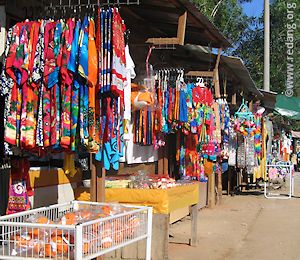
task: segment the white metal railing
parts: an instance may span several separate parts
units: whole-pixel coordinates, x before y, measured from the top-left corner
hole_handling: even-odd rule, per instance
[[[59,204],[31,210],[24,212],[0,217],[0,259],[72,259],[76,260],[91,259],[143,239],[147,239],[146,246],[146,259],[151,260],[152,214],[152,207],[134,206],[115,204],[72,201],[71,203]],[[117,213],[110,216],[104,209],[115,209]],[[69,217],[71,216],[76,217],[76,221]]]
[[[275,164],[266,164],[267,181],[264,182],[264,196],[269,199],[290,199],[294,194],[294,172],[293,165],[290,163],[279,162]],[[278,193],[278,192],[271,191],[271,185],[274,184],[274,180],[281,180],[284,182],[282,183],[287,183],[286,180],[288,177],[288,192],[287,194],[283,194],[282,192]],[[274,175],[271,171],[275,171],[277,172],[275,176]],[[272,186],[276,186],[276,183],[275,185]],[[281,191],[281,189],[278,190]]]

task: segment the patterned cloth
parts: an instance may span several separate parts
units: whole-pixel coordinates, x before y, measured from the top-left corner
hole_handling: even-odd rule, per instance
[[[123,33],[125,28],[117,9],[102,10],[99,7],[96,27],[93,17],[85,17],[82,21],[72,18],[68,19],[52,20],[26,21],[18,23],[9,30],[7,35],[4,65],[0,81],[1,95],[5,95],[5,141],[16,149],[13,151],[27,151],[41,153],[46,153],[55,150],[74,151],[83,150],[104,155],[103,144],[107,145],[106,154],[106,163],[116,169],[118,168],[118,161],[123,149],[123,110],[122,106],[123,101],[118,92],[111,92],[112,66],[112,60],[117,57],[125,64],[124,56],[125,50]],[[119,72],[116,66],[114,72]]]

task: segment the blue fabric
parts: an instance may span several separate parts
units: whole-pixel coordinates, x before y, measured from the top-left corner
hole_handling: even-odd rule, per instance
[[[80,76],[86,79],[87,79],[88,75],[88,28],[89,24],[88,19],[85,15],[81,28],[81,30],[80,34],[83,34],[82,42],[80,47],[79,56],[79,72]]]
[[[222,172],[224,172],[228,171],[229,167],[228,162],[222,162]]]
[[[54,85],[58,83],[59,75],[59,67],[56,67],[54,71],[49,74],[48,77],[47,88],[49,89],[53,87]]]
[[[67,68],[74,73],[76,72],[77,68],[78,59],[79,41],[79,33],[81,25],[80,21],[77,21],[76,26],[74,31],[74,35],[72,43],[70,57]],[[77,90],[78,88],[80,86],[77,86]]]
[[[180,91],[180,98],[179,115],[179,121],[184,122],[188,122],[188,111],[186,99],[186,95],[185,91],[181,90]]]

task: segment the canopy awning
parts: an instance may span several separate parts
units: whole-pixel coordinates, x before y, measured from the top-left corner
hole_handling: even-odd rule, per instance
[[[276,99],[275,110],[276,111],[280,114],[294,120],[300,120],[300,98],[294,97],[288,97],[284,95],[277,95]]]
[[[293,138],[297,138],[300,139],[300,132],[298,131],[291,131],[291,133]]]

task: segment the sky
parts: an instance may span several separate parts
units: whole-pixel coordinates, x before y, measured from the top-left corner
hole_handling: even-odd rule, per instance
[[[250,3],[244,3],[242,6],[244,11],[246,15],[251,16],[256,16],[256,17],[260,16],[263,11],[264,4],[264,0],[252,0],[252,2]]]

